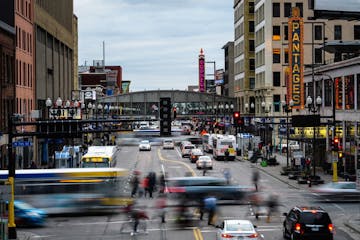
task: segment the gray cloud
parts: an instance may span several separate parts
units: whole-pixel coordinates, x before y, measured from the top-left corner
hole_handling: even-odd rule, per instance
[[[197,85],[198,78],[197,59],[200,48],[204,48],[207,61],[216,61],[218,68],[222,67],[224,60],[222,46],[227,42],[233,40],[233,0],[118,0],[108,0],[104,1],[88,0],[75,0],[75,13],[78,17],[79,25],[79,63],[90,62],[94,59],[102,59],[102,41],[106,41],[106,65],[121,65],[123,69],[123,79],[132,81],[131,87],[133,91],[148,89],[184,89],[189,85]]]

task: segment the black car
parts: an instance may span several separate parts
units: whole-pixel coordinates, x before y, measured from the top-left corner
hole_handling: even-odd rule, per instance
[[[290,238],[293,240],[301,240],[305,239],[310,240],[314,239],[315,240],[321,239],[322,240],[333,240],[334,227],[328,214],[326,211],[319,207],[293,207],[289,213],[284,213],[285,219],[283,223],[283,237],[286,239]]]

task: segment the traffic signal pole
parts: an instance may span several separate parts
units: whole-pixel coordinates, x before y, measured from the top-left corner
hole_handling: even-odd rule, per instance
[[[11,190],[11,195],[10,200],[8,206],[8,239],[17,239],[14,208],[14,198],[15,192],[14,194],[15,187],[14,189],[15,168],[15,159],[13,155],[13,145],[12,141],[13,135],[13,117],[9,115],[8,122],[9,132],[8,137],[9,135],[8,146],[8,172],[9,170],[8,177],[8,183],[10,184]]]
[[[333,124],[332,138],[333,140],[336,135],[336,106],[335,101],[336,103],[335,88],[335,80],[331,78],[332,82],[332,103],[332,110]],[[334,182],[338,182],[337,167],[337,163],[339,159],[337,159],[338,157],[336,153],[337,152],[332,152],[333,157],[332,162],[333,175],[332,180]]]

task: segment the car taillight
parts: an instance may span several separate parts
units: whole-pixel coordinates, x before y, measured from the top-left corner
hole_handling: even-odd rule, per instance
[[[256,238],[260,235],[257,233],[255,233],[249,236],[246,237],[248,238]]]
[[[166,187],[165,189],[165,193],[181,193],[185,192],[185,188],[183,187]]]
[[[332,232],[333,232],[334,228],[333,224],[329,224],[328,227],[329,231]]]
[[[223,234],[225,233],[221,234],[221,237],[224,238],[232,238],[235,237],[229,234]]]
[[[300,232],[301,228],[301,227],[300,223],[296,223],[295,226],[295,230]]]

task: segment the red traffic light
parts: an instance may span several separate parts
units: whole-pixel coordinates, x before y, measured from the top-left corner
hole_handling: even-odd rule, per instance
[[[234,112],[233,114],[233,118],[236,119],[240,118],[240,112],[236,111],[238,112]]]
[[[339,143],[339,138],[334,138],[334,143],[337,144]]]

